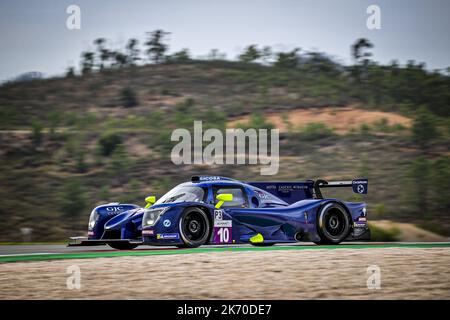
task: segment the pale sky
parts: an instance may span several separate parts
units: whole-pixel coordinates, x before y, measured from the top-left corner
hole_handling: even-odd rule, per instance
[[[100,37],[109,38],[115,48],[123,47],[127,39],[134,37],[143,40],[147,31],[162,29],[171,32],[169,39],[170,53],[187,47],[194,56],[206,55],[213,47],[227,54],[227,58],[234,58],[247,44],[271,45],[278,51],[288,50],[297,47],[325,52],[345,63],[350,62],[350,46],[357,38],[366,37],[374,43],[373,58],[382,63],[388,63],[394,58],[405,64],[408,59],[425,62],[428,69],[442,69],[450,66],[450,44],[449,40],[450,22],[450,1],[444,0],[241,0],[166,0],[162,1],[142,0],[0,0],[0,82],[27,71],[40,71],[48,76],[62,74],[70,64],[79,68],[79,57],[82,50],[93,50],[92,41]],[[67,30],[66,25],[66,7],[76,3],[81,9],[81,30]],[[371,3],[381,7],[381,30],[368,30],[366,26],[367,15],[366,10]]]

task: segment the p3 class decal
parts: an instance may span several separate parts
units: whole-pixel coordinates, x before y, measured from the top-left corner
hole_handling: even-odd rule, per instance
[[[215,210],[214,211],[214,218],[215,222],[217,220],[222,220],[223,218],[223,210],[217,209]]]

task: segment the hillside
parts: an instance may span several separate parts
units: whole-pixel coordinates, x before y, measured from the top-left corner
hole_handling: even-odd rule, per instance
[[[224,61],[191,61],[187,63],[168,63],[156,65],[133,66],[76,76],[3,85],[0,89],[0,195],[2,202],[0,213],[1,241],[21,240],[20,228],[29,227],[34,229],[33,240],[55,240],[85,231],[90,208],[105,201],[127,201],[141,203],[148,193],[160,196],[171,187],[195,174],[211,174],[229,176],[246,180],[292,180],[313,178],[340,179],[367,176],[370,180],[370,193],[364,200],[368,202],[370,218],[405,220],[445,234],[450,228],[449,212],[436,205],[440,190],[430,180],[437,176],[446,183],[448,172],[449,147],[448,118],[438,113],[434,115],[439,136],[431,140],[426,151],[411,138],[416,114],[421,104],[414,102],[405,103],[386,95],[380,103],[369,102],[361,98],[361,88],[353,84],[345,72],[334,74],[327,71],[282,69],[258,64]],[[194,120],[203,120],[205,126],[223,129],[236,126],[263,128],[280,127],[280,171],[275,177],[259,176],[259,166],[215,165],[174,165],[170,159],[171,147],[170,134],[174,128],[191,128]],[[421,181],[429,192],[424,196],[430,205],[425,213],[417,203],[417,167],[422,156],[427,159],[430,182]],[[351,199],[358,199],[353,194],[338,191],[333,194]]]

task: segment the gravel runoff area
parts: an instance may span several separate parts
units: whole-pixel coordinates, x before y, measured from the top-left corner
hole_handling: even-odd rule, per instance
[[[221,252],[186,254],[142,256],[130,256],[110,258],[82,259],[8,263],[0,264],[0,299],[450,299],[450,248],[374,248],[366,249],[258,251],[248,252]],[[371,265],[377,265],[380,269],[381,289],[368,289],[367,282],[369,275],[367,268]],[[68,289],[67,282],[71,275],[67,271],[80,269],[80,289]]]

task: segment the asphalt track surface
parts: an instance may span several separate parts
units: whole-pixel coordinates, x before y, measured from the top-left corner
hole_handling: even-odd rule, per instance
[[[128,251],[120,251],[112,249],[107,246],[75,247],[68,247],[64,245],[0,245],[0,263],[24,261],[37,261],[63,259],[78,259],[108,257],[156,255],[202,253],[209,252],[244,251],[291,250],[336,249],[359,249],[382,248],[409,248],[450,248],[450,242],[363,242],[349,242],[338,245],[331,246],[327,245],[321,246],[304,242],[306,243],[280,244],[269,247],[256,247],[249,245],[230,245],[226,246],[214,245],[208,245],[193,249],[179,249],[175,247],[163,246],[141,246],[136,249]]]

